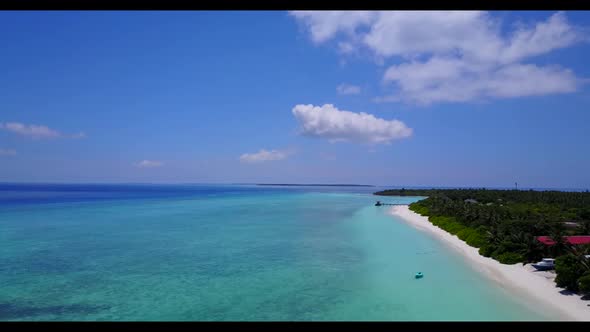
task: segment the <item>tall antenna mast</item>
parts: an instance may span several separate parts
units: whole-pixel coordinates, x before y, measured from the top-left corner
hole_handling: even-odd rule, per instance
[[[518,190],[518,186],[516,181],[515,184],[515,189]]]

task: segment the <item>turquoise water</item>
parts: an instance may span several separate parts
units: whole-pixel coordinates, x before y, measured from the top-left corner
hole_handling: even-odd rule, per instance
[[[225,188],[166,195],[136,195],[105,192],[93,197],[92,190],[57,194],[7,189],[0,198],[0,320],[190,320],[275,321],[326,320],[531,320],[554,319],[545,313],[532,312],[501,288],[487,280],[441,243],[386,214],[387,208],[373,206],[375,197],[365,193],[319,192],[313,189],[246,190]],[[388,202],[412,202],[419,198],[388,198]],[[423,271],[425,278],[413,279],[416,271]]]

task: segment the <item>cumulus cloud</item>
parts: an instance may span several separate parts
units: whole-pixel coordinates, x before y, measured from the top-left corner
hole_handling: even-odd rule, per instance
[[[538,66],[530,64],[510,64],[501,66],[485,64],[471,64],[457,59],[434,57],[425,62],[410,62],[388,68],[384,75],[384,82],[396,82],[398,89],[396,94],[389,97],[391,101],[403,100],[420,104],[428,104],[436,102],[463,102],[478,99],[482,97],[503,98],[542,95],[554,93],[566,93],[576,91],[577,85],[575,76],[571,70],[555,66]],[[388,101],[386,97],[379,101]]]
[[[347,42],[342,42],[338,43],[338,49],[340,53],[347,54],[353,53],[355,49],[353,45],[351,43]]]
[[[24,136],[36,139],[46,139],[67,137],[68,138],[84,138],[87,136],[82,132],[77,134],[71,135],[64,134],[56,130],[50,128],[44,125],[37,125],[33,124],[29,125],[17,122],[11,122],[1,123],[0,121],[0,129],[1,129]]]
[[[361,90],[362,89],[358,86],[343,83],[338,86],[337,85],[337,90],[338,94],[343,95],[351,95],[360,94]]]
[[[578,42],[587,41],[588,37],[582,32],[580,28],[570,25],[564,12],[559,12],[549,17],[546,21],[539,22],[533,27],[524,27],[517,29],[510,39],[504,46],[502,50],[502,61],[507,62],[513,62],[521,59],[546,53],[556,49],[568,47]]]
[[[288,151],[276,150],[269,150],[262,149],[255,153],[246,153],[242,154],[239,158],[240,162],[245,163],[259,163],[269,161],[285,160],[292,152]]]
[[[147,160],[143,160],[135,164],[137,166],[135,167],[144,168],[151,168],[160,167],[164,164],[160,161]]]
[[[293,114],[301,126],[301,134],[313,137],[325,138],[332,142],[344,141],[362,143],[389,143],[395,140],[412,136],[413,130],[409,128],[402,122],[398,120],[385,120],[363,112],[357,113],[344,110],[340,110],[331,104],[326,104],[322,106],[307,105],[299,104],[292,109]]]
[[[303,11],[290,14],[305,25],[315,43],[324,43],[336,38],[339,52],[343,54],[351,53],[355,50],[366,50],[379,61],[396,59],[398,63],[386,69],[382,81],[393,85],[393,94],[378,99],[382,101],[408,101],[426,104],[433,102],[462,102],[486,98],[505,98],[575,92],[581,83],[571,70],[554,65],[538,65],[522,62],[528,59],[589,40],[582,28],[570,25],[564,12],[557,12],[545,20],[526,25],[522,24],[503,33],[501,21],[482,11],[416,11],[346,12]]]
[[[324,11],[319,16],[317,11],[295,11],[289,13],[302,22],[310,31],[312,39],[315,43],[321,43],[330,39],[339,32],[344,32],[354,36],[355,30],[359,25],[369,23],[372,19],[373,13],[369,11]]]
[[[14,150],[8,149],[4,149],[0,148],[0,156],[11,156],[16,155],[16,151]]]

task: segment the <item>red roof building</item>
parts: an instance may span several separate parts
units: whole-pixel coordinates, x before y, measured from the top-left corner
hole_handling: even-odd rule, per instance
[[[565,236],[567,243],[574,245],[590,244],[590,235],[585,235],[581,236]],[[544,244],[550,246],[555,244],[555,242],[548,236],[541,236],[537,237],[537,239]]]

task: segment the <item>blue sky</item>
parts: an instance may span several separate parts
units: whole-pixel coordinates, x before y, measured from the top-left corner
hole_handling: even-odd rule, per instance
[[[490,13],[332,12],[68,12],[0,12],[0,182],[227,182],[357,183],[411,186],[512,186],[516,180],[523,187],[590,188],[590,95],[588,90],[590,47],[590,12],[494,12]]]

